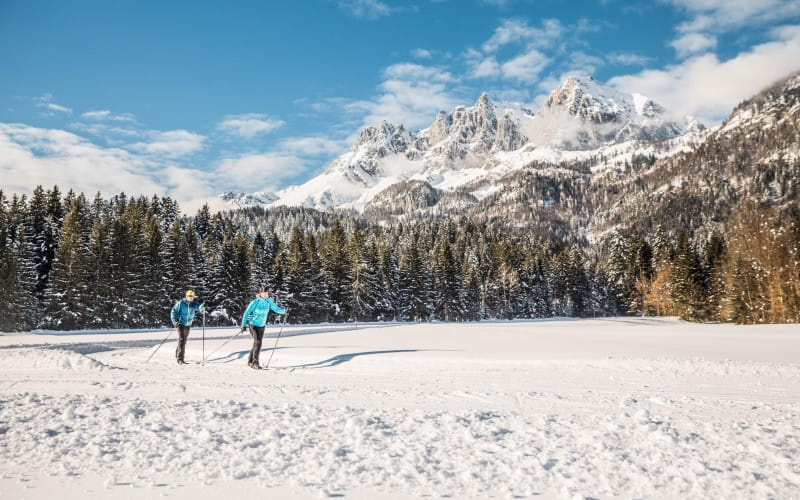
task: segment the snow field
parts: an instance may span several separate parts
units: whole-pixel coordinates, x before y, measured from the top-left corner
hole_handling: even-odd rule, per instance
[[[153,495],[198,498],[197,485],[208,485],[198,493],[212,499],[215,486],[233,484],[252,495],[276,491],[298,497],[356,496],[360,488],[379,496],[587,498],[638,497],[792,498],[800,496],[800,375],[798,335],[791,327],[738,328],[725,325],[689,325],[676,321],[623,320],[369,326],[361,330],[331,326],[288,328],[272,363],[282,370],[252,371],[243,366],[250,338],[233,340],[205,365],[174,366],[174,342],[167,342],[148,365],[142,364],[164,332],[98,335],[96,348],[83,336],[0,336],[0,497],[52,498],[52,479],[108,493],[132,485]],[[200,341],[193,330],[186,359],[200,360]],[[226,340],[226,331],[206,336],[206,354]],[[265,361],[274,340],[266,338],[261,362]]]

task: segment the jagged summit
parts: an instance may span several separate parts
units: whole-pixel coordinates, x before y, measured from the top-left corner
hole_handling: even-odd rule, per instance
[[[621,114],[629,115],[635,112],[634,108],[625,95],[607,87],[602,87],[591,77],[568,76],[563,83],[552,92],[545,103],[545,109],[559,107],[564,109],[570,114],[591,120],[597,123],[603,123],[614,119]]]
[[[494,101],[492,100],[487,92],[482,92],[477,101],[476,102],[475,107],[485,108],[493,111],[494,105]]]
[[[646,96],[639,94],[626,94],[600,84],[590,77],[570,76],[550,94],[542,109],[537,115],[532,132],[538,144],[565,149],[595,149],[605,145],[635,140],[655,141],[668,139],[694,131],[702,130],[702,126],[688,116],[680,121],[672,120],[665,108]]]
[[[419,189],[418,181],[446,191],[457,190],[479,199],[496,189],[491,185],[505,173],[522,167],[531,162],[598,156],[597,151],[632,141],[665,141],[700,129],[688,119],[673,122],[664,108],[645,96],[626,94],[602,85],[590,77],[569,76],[551,93],[540,111],[535,113],[520,104],[495,101],[483,91],[472,106],[457,106],[449,111],[441,110],[434,116],[430,126],[417,132],[408,131],[403,125],[384,122],[362,129],[350,150],[332,161],[321,175],[299,186],[292,186],[277,193],[270,205],[296,205],[324,209],[338,207],[363,208],[380,192],[397,183],[416,181],[407,185]],[[632,148],[623,148],[628,157],[636,152]],[[262,193],[248,200],[269,198]],[[484,187],[465,189],[467,185]]]

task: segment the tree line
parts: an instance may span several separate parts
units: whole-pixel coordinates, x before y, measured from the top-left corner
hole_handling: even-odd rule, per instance
[[[206,205],[191,217],[181,216],[178,204],[168,197],[129,197],[122,193],[107,199],[37,187],[30,197],[0,194],[0,330],[146,328],[169,326],[169,309],[185,290],[192,288],[206,306],[208,325],[234,325],[260,285],[267,286],[282,306],[290,308],[289,321],[299,323],[362,321],[474,321],[492,318],[590,317],[633,314],[678,315],[689,320],[748,323],[800,321],[800,208],[781,210],[754,205],[742,206],[721,230],[706,236],[699,232],[639,231],[634,227],[613,231],[591,245],[532,232],[523,226],[501,226],[464,217],[376,224],[350,213],[337,214],[287,209],[211,213]]]

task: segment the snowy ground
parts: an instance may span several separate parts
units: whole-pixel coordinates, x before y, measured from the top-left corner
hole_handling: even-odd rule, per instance
[[[195,498],[320,498],[498,497],[575,498],[655,497],[800,498],[800,328],[796,325],[742,327],[688,324],[672,319],[615,319],[463,324],[405,324],[345,326],[287,327],[271,364],[278,370],[252,371],[244,365],[250,337],[233,340],[204,364],[175,365],[173,337],[147,364],[143,363],[166,332],[0,335],[0,498],[141,498],[146,497]],[[206,330],[206,354],[235,332],[234,328]],[[201,330],[193,328],[186,360],[201,360]],[[275,340],[266,338],[261,360],[265,363]]]

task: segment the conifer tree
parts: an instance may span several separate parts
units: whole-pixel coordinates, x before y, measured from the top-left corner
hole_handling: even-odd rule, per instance
[[[119,296],[126,300],[124,292],[115,289],[114,276],[112,269],[111,243],[112,233],[112,215],[103,211],[103,203],[98,194],[93,207],[93,222],[89,238],[87,258],[87,313],[89,325],[94,328],[111,328],[116,304]]]
[[[211,216],[208,204],[204,204],[198,211],[194,219],[193,224],[196,232],[200,240],[203,240],[211,231]]]
[[[371,319],[374,309],[374,302],[373,304],[376,277],[375,273],[376,269],[374,262],[370,262],[365,242],[359,224],[355,222],[352,235],[349,241],[349,260],[351,264],[352,301],[351,319],[358,321],[367,321]]]
[[[527,267],[527,279],[528,307],[529,317],[536,318],[541,318],[550,317],[552,313],[547,282],[547,273],[541,255],[531,258]]]
[[[191,265],[189,252],[181,225],[179,220],[175,218],[165,238],[162,259],[164,263],[165,273],[165,285],[164,289],[172,305],[177,300],[183,297],[185,291],[189,288],[191,280]],[[169,318],[169,311],[164,311],[164,318]]]
[[[613,308],[618,311],[627,312],[629,308],[629,297],[626,284],[627,278],[626,274],[629,251],[626,240],[620,232],[614,231],[609,240],[606,260],[605,273],[608,279],[608,283],[612,292],[613,304]]]
[[[384,245],[380,251],[380,268],[379,279],[382,289],[381,299],[377,306],[376,313],[379,320],[388,321],[397,320],[400,306],[398,299],[399,293],[399,266],[397,256],[393,248],[388,245]]]
[[[34,325],[37,318],[36,311],[35,288],[37,283],[34,262],[34,254],[26,225],[19,223],[19,218],[13,216],[7,212],[5,198],[0,190],[0,331],[15,331],[28,329]],[[23,210],[22,206],[17,204],[16,210]],[[16,218],[18,222],[12,226],[11,221]]]
[[[723,300],[726,294],[725,289],[725,268],[727,247],[724,236],[715,230],[706,243],[703,252],[704,261],[703,264],[708,278],[707,289],[707,303],[705,308],[709,315],[709,319],[718,320],[722,319],[722,308],[724,304]]]
[[[698,320],[703,319],[706,314],[706,300],[704,292],[704,282],[698,254],[689,243],[686,233],[680,232],[678,239],[673,266],[672,279],[672,298],[677,312],[683,319]]]
[[[292,319],[300,323],[309,322],[313,314],[309,301],[310,297],[310,283],[311,271],[306,250],[304,246],[304,236],[297,225],[293,230],[288,250],[283,290],[285,290],[285,306],[293,310]]]
[[[571,316],[585,317],[588,311],[590,286],[586,273],[586,268],[584,262],[584,257],[582,253],[577,247],[573,247],[569,253],[568,273],[567,277],[569,284],[569,294],[572,307]]]
[[[434,254],[433,273],[435,289],[434,296],[436,317],[444,321],[456,321],[461,319],[463,315],[460,293],[460,285],[457,266],[448,237],[443,237],[440,242]]]
[[[305,236],[304,247],[309,271],[307,279],[308,286],[306,292],[303,297],[305,306],[309,309],[309,321],[313,323],[327,321],[330,314],[331,304],[328,290],[322,268],[322,264],[316,240],[312,233],[308,232]]]
[[[399,287],[400,317],[406,320],[416,321],[427,320],[430,315],[430,298],[431,282],[428,270],[421,256],[417,238],[412,234],[406,245],[400,262]]]
[[[161,230],[161,226],[155,214],[151,212],[146,221],[144,238],[146,265],[144,273],[144,286],[143,291],[146,299],[144,305],[146,326],[155,327],[168,324],[164,317],[165,311],[170,310],[173,304],[171,298],[163,292],[166,281],[166,269],[162,249],[164,242],[164,235]]]
[[[32,262],[36,278],[36,283],[34,291],[34,297],[37,302],[41,302],[48,281],[56,244],[58,226],[50,214],[50,194],[45,192],[40,185],[34,189],[28,209],[27,233],[31,239]]]
[[[481,292],[479,278],[479,274],[474,263],[470,261],[466,260],[462,266],[461,276],[460,299],[460,307],[464,321],[478,321],[481,317]]]
[[[348,241],[342,226],[337,219],[332,226],[322,246],[322,269],[330,296],[332,311],[332,320],[337,321],[345,321],[351,317],[351,313],[353,301],[353,288],[352,265],[348,251]]]
[[[87,209],[85,199],[82,195],[71,202],[60,234],[58,247],[53,265],[50,287],[46,292],[44,299],[45,315],[43,322],[45,326],[60,329],[73,329],[84,328],[87,323],[87,277],[86,258],[88,251],[86,220]]]
[[[254,259],[254,253],[251,244],[243,234],[237,231],[234,240],[234,254],[235,258],[234,267],[234,273],[235,277],[234,286],[235,291],[234,295],[235,301],[235,306],[233,310],[234,318],[241,317],[246,307],[249,303],[253,295],[254,290],[248,288],[249,283],[251,283],[251,276]]]

